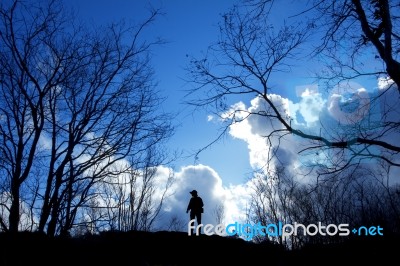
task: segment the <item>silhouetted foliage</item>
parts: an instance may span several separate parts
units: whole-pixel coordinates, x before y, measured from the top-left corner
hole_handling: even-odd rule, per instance
[[[273,175],[267,176],[261,174],[252,180],[254,189],[251,193],[252,197],[248,219],[253,223],[259,222],[263,225],[283,223],[288,224],[300,223],[305,225],[321,223],[323,225],[336,224],[348,224],[350,229],[361,227],[379,226],[383,228],[383,235],[399,235],[400,207],[400,195],[398,186],[385,186],[385,179],[367,169],[358,168],[351,171],[343,171],[334,175],[326,176],[318,182],[303,183],[281,168]],[[290,249],[300,249],[305,246],[315,244],[339,244],[353,237],[351,232],[349,236],[324,236],[319,234],[305,237],[302,233],[283,238],[279,236],[274,237],[268,236],[256,236],[259,241],[266,239],[284,246]]]
[[[152,46],[162,44],[161,40],[142,40],[141,35],[159,14],[159,10],[150,10],[149,17],[133,28],[121,22],[101,28],[91,28],[87,25],[79,25],[73,14],[63,6],[63,1],[55,0],[28,1],[7,0],[0,3],[0,143],[0,211],[0,229],[4,231],[37,230],[51,235],[62,234],[68,235],[70,230],[76,226],[85,224],[93,228],[97,221],[116,217],[95,216],[93,210],[114,206],[104,206],[104,201],[99,199],[102,183],[123,185],[119,177],[134,172],[137,179],[142,179],[144,183],[139,205],[130,198],[131,202],[119,202],[119,208],[128,204],[135,205],[136,223],[150,221],[158,214],[150,200],[152,181],[156,169],[166,158],[161,146],[173,131],[168,115],[158,109],[163,100],[154,89],[155,85],[149,54]],[[86,215],[89,208],[93,216]]]
[[[224,14],[220,26],[220,36],[209,48],[202,58],[192,58],[187,69],[188,79],[195,87],[188,89],[187,103],[200,108],[209,107],[227,123],[226,127],[213,143],[227,133],[230,126],[250,118],[259,119],[271,126],[262,136],[270,143],[282,142],[286,136],[296,135],[308,143],[298,152],[301,154],[324,152],[330,155],[325,168],[330,172],[338,171],[352,165],[361,163],[368,159],[375,159],[396,167],[400,166],[397,155],[400,151],[400,147],[395,140],[399,138],[399,117],[396,108],[379,102],[385,92],[378,92],[364,103],[361,95],[356,117],[368,117],[365,123],[357,123],[354,117],[341,118],[335,126],[322,124],[318,132],[308,131],[296,123],[292,123],[296,114],[289,113],[286,104],[280,101],[280,87],[276,85],[275,75],[283,76],[287,73],[287,79],[292,78],[292,69],[296,67],[301,68],[304,62],[314,63],[319,66],[315,75],[315,83],[332,93],[336,87],[349,87],[352,82],[362,78],[385,79],[392,90],[400,90],[400,68],[399,57],[400,41],[399,22],[400,8],[398,3],[385,0],[373,1],[346,1],[317,0],[304,3],[295,3],[296,7],[304,5],[302,11],[290,17],[282,17],[282,23],[276,25],[271,18],[275,12],[285,12],[274,9],[278,2],[267,0],[245,0]],[[232,105],[234,100],[248,99],[248,96],[258,100],[263,106],[262,110],[252,110]],[[276,149],[270,149],[270,157],[276,156]],[[290,10],[290,3],[283,8]]]

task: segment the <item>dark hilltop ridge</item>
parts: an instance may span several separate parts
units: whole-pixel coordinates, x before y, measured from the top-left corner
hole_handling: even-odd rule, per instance
[[[105,232],[98,235],[89,235],[67,238],[55,237],[51,238],[38,233],[22,232],[15,234],[0,233],[0,265],[96,265],[141,265],[145,266],[168,265],[285,265],[389,265],[398,263],[398,255],[400,244],[400,237],[384,236],[377,238],[355,238],[341,244],[308,246],[300,250],[293,251],[285,250],[276,245],[269,243],[256,244],[242,239],[217,236],[189,236],[184,232],[169,232],[165,231],[153,232],[132,231],[128,232]]]

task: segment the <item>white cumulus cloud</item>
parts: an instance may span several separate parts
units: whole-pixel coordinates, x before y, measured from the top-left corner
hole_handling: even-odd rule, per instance
[[[187,223],[189,220],[189,214],[186,213],[186,209],[191,196],[189,192],[194,189],[198,191],[198,195],[203,199],[204,205],[204,213],[202,219],[202,224],[210,224],[217,225],[217,221],[215,211],[221,205],[224,211],[224,222],[229,223],[236,221],[243,221],[244,218],[246,205],[249,201],[249,192],[246,184],[231,186],[227,187],[223,186],[221,178],[215,170],[205,165],[199,164],[197,165],[190,165],[183,167],[174,174],[174,183],[170,190],[172,193],[165,200],[157,227],[163,230],[168,229],[169,223],[174,217],[181,221],[184,226],[179,228],[183,231],[187,230]],[[165,175],[169,172],[164,170],[163,174]]]

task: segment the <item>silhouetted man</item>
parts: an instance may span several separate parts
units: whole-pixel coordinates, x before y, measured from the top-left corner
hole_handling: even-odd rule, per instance
[[[201,197],[199,197],[197,192],[198,191],[194,190],[189,193],[193,196],[192,197],[189,202],[186,213],[188,213],[190,209],[190,221],[194,219],[196,219],[197,223],[197,226],[201,224],[201,218],[203,211],[203,207],[204,205]],[[199,235],[201,232],[200,231],[199,229]],[[193,229],[192,231],[192,236],[193,234]]]

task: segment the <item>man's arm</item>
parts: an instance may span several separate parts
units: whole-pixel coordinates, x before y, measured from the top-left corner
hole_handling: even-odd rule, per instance
[[[192,200],[191,198],[187,207],[186,213],[188,213],[191,208],[192,203],[191,205],[192,201]]]

